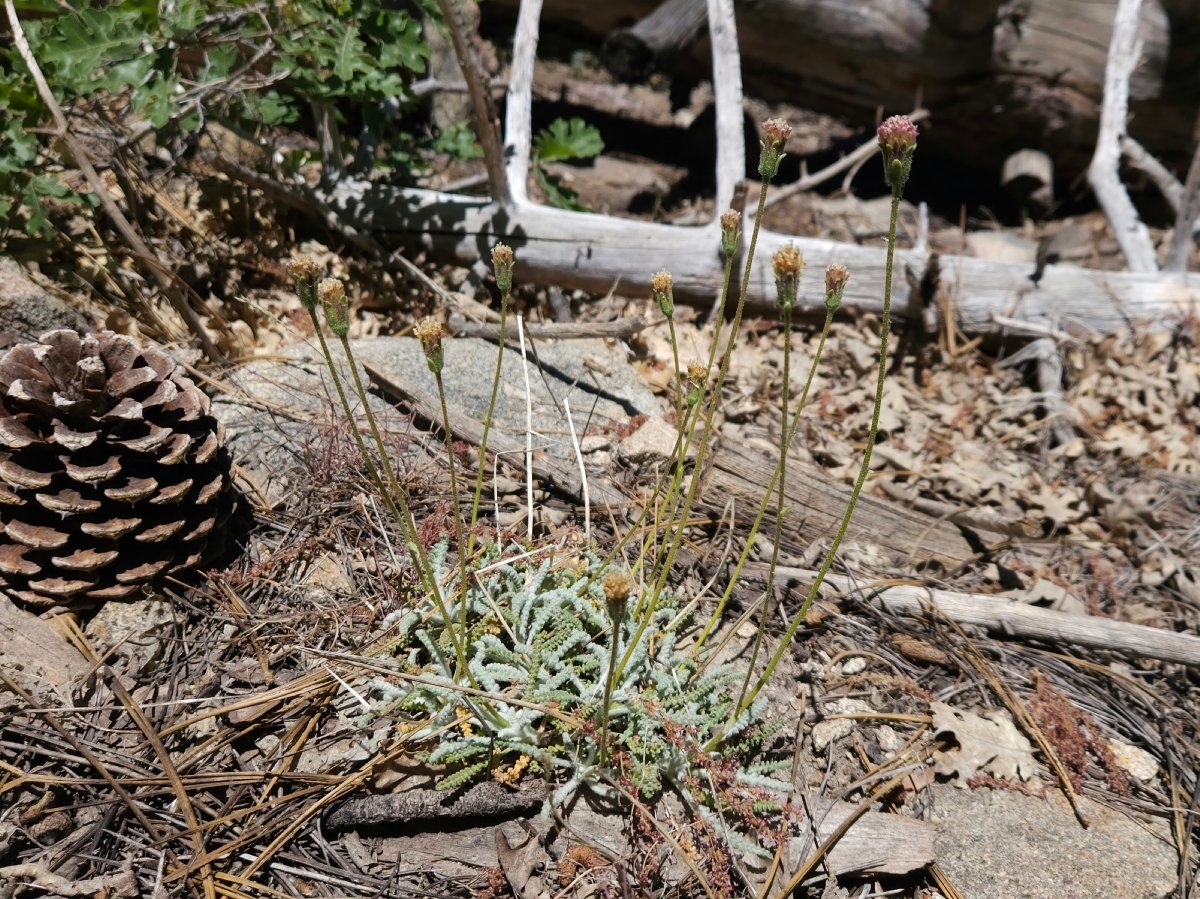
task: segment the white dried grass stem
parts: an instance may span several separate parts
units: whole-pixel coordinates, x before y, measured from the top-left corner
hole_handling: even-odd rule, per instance
[[[574,426],[568,399],[564,397],[564,407],[573,449],[577,460],[580,474],[582,498],[584,506],[585,526],[585,538],[590,544],[591,536],[590,500],[587,477],[580,444]]]
[[[493,459],[493,473],[492,488],[494,512],[496,528],[496,541],[497,545],[502,545],[502,531],[499,500],[498,484],[497,483],[499,467],[499,454],[496,454]]]
[[[526,419],[526,439],[525,460],[527,499],[527,537],[532,541],[534,522],[533,465],[533,441],[532,398],[523,317],[519,313],[516,318],[522,362],[522,370],[525,387]]]

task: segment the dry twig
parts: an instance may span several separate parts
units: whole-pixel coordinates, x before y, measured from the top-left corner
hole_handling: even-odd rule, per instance
[[[1138,15],[1142,0],[1118,0],[1105,75],[1104,96],[1095,151],[1088,173],[1088,180],[1113,229],[1130,270],[1136,272],[1154,272],[1158,267],[1148,228],[1141,221],[1135,208],[1119,178],[1120,138],[1125,131],[1128,108],[1129,79],[1136,65],[1139,48],[1137,40]]]

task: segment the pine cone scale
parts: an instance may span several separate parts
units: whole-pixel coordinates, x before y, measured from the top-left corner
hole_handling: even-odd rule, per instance
[[[68,488],[61,490],[56,494],[42,493],[35,494],[38,503],[44,508],[50,511],[60,513],[84,513],[96,511],[102,507],[102,503],[98,499],[85,498],[80,492]]]
[[[53,473],[32,470],[9,460],[0,461],[0,477],[11,486],[17,488],[40,489],[50,486],[54,478]]]
[[[14,541],[31,549],[60,549],[69,542],[69,534],[51,527],[44,527],[30,524],[20,521],[13,521],[6,524],[5,529],[5,534]]]

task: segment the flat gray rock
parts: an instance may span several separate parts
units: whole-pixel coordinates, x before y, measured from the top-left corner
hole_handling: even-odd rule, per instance
[[[57,329],[68,329],[83,333],[89,330],[91,323],[83,313],[33,282],[18,262],[6,257],[0,257],[0,347],[24,341],[35,341],[42,333]]]
[[[940,783],[932,787],[938,830],[937,861],[964,896],[999,899],[1164,899],[1173,893],[1176,883],[1176,856],[1166,822],[1158,818],[1145,825],[1103,805],[1081,797],[1081,806],[1090,826],[1084,831],[1059,792],[1052,791],[1043,799],[1010,792],[982,789],[967,790]]]
[[[286,348],[283,358],[255,361],[233,371],[225,380],[231,391],[214,397],[214,413],[226,425],[227,443],[235,461],[253,474],[272,502],[282,501],[293,488],[306,454],[316,448],[323,429],[342,418],[341,408],[316,339]],[[597,339],[537,343],[537,365],[530,357],[529,378],[535,450],[575,463],[564,409],[569,404],[578,437],[611,437],[637,414],[662,414],[663,403],[651,393],[619,348]],[[445,343],[444,383],[449,406],[479,421],[486,413],[498,347],[480,339],[448,338]],[[351,342],[356,360],[376,368],[395,381],[436,397],[436,383],[417,340],[410,338],[376,338]],[[519,352],[510,347],[505,351],[493,431],[524,442],[526,431],[525,378]],[[370,406],[386,431],[402,434],[410,432],[409,418],[380,396],[371,395]],[[331,345],[354,409],[361,410],[340,345]],[[370,379],[362,372],[363,382],[371,389]]]

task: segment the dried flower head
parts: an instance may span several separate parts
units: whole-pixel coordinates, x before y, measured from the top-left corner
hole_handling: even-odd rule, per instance
[[[652,296],[658,303],[665,317],[672,318],[674,313],[673,292],[673,282],[670,273],[664,269],[652,274],[651,280]]]
[[[422,319],[414,326],[413,333],[421,343],[430,371],[436,375],[441,373],[444,362],[444,352],[443,343],[444,329],[441,323],[435,318],[430,316]]]
[[[827,267],[825,277],[825,304],[828,312],[835,312],[840,306],[845,288],[849,278],[849,272],[846,266],[835,262]]]
[[[880,124],[877,131],[878,142],[882,152],[885,171],[885,180],[892,189],[893,195],[897,196],[902,192],[911,171],[912,160],[919,134],[917,127],[908,116],[899,115],[890,117]]]
[[[687,368],[685,383],[686,393],[686,401],[689,408],[695,406],[703,396],[707,385],[709,371],[707,367],[698,363],[690,363]]]
[[[736,254],[740,233],[740,227],[742,215],[738,210],[730,209],[722,213],[720,217],[721,235],[721,247],[723,255],[727,258],[731,258]]]
[[[320,270],[319,265],[313,257],[305,255],[296,258],[289,263],[288,268],[289,276],[295,281],[298,296],[303,306],[310,311],[315,308],[316,300],[315,289]]]
[[[345,337],[348,331],[349,322],[348,303],[343,282],[338,279],[328,278],[320,281],[317,287],[317,296],[324,308],[327,323],[331,331],[339,338]]]
[[[759,167],[759,174],[765,182],[774,178],[778,171],[779,165],[784,156],[783,149],[792,131],[791,127],[783,118],[772,118],[765,121],[762,126],[762,136],[760,142],[761,149]]]
[[[777,251],[772,257],[772,263],[775,279],[778,299],[781,309],[789,312],[795,305],[801,273],[804,267],[804,261],[800,249],[793,244],[789,243]]]
[[[602,586],[609,615],[614,623],[618,623],[624,619],[628,604],[628,600],[632,592],[632,584],[628,574],[623,571],[614,569],[609,571],[603,579]]]
[[[512,273],[514,262],[514,254],[512,248],[503,243],[497,243],[492,250],[492,262],[498,287],[502,293],[508,294],[512,288]]]

